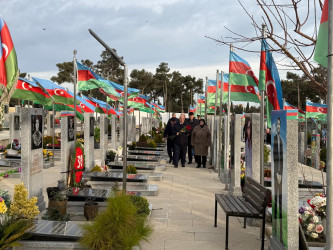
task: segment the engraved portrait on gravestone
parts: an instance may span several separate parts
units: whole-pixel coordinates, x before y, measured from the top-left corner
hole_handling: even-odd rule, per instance
[[[244,132],[245,144],[245,158],[246,172],[246,176],[251,177],[252,177],[252,119],[251,115],[246,115],[245,118],[245,123],[243,131]]]
[[[32,131],[31,138],[32,149],[35,149],[42,148],[42,120],[42,115],[31,115],[31,127]]]
[[[90,117],[90,136],[94,136],[94,117]]]
[[[75,117],[71,116],[66,117],[68,118],[68,141],[73,141],[74,139],[74,118]]]
[[[19,130],[20,128],[20,116],[19,115],[15,115],[14,118],[14,130]]]

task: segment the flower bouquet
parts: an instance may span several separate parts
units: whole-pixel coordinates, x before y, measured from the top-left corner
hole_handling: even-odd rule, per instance
[[[325,241],[324,228],[321,221],[320,221],[318,216],[317,216],[312,208],[307,206],[308,207],[301,207],[299,210],[299,219],[307,241],[312,241],[323,242]]]
[[[187,125],[185,126],[180,130],[180,134],[182,134],[189,133],[191,129],[191,126]]]
[[[324,195],[320,194],[316,194],[314,198],[310,199],[307,201],[308,203],[314,211],[318,217],[319,216],[320,216],[322,220],[326,218],[326,198]]]

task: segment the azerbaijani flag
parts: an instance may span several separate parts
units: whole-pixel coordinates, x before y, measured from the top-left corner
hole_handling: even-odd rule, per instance
[[[280,79],[277,68],[273,59],[272,54],[269,50],[269,47],[265,39],[261,39],[261,54],[260,63],[259,86],[259,91],[263,90],[266,91],[266,100],[267,122],[267,126],[271,128],[271,110],[283,110],[283,101],[281,84]]]
[[[33,80],[39,83],[49,94],[49,95],[53,97],[55,102],[58,103],[72,105],[74,105],[74,96],[69,93],[62,87],[56,84],[51,81],[43,79],[33,77]],[[78,100],[77,103],[78,104],[79,104]]]
[[[215,106],[216,90],[221,88],[221,74],[219,74],[219,79],[218,84],[217,86],[216,80],[214,80],[208,79],[207,94],[207,102],[209,106],[212,105],[214,105]],[[229,78],[228,74],[223,74],[223,80],[224,82],[228,82]],[[219,105],[220,101],[220,93],[218,93],[217,97],[218,95],[217,105]]]
[[[258,85],[258,80],[254,74],[248,62],[242,58],[240,57],[235,53],[231,51],[230,50],[229,67],[229,83],[233,85],[236,85],[249,86],[249,85],[257,87]]]
[[[85,91],[98,88],[101,89],[112,97],[119,97],[119,95],[109,82],[91,70],[91,69],[77,61],[76,60],[78,80],[78,90],[81,91]]]
[[[250,85],[246,86],[240,85],[230,85],[230,100],[233,101],[242,101],[259,103],[259,99],[254,86]],[[223,103],[227,103],[228,101],[228,82],[224,82],[223,89]]]
[[[305,112],[298,108],[292,105],[287,102],[284,102],[284,110],[287,110],[287,119],[297,119],[295,112],[296,113],[295,109],[296,111],[297,109],[297,114],[299,121],[304,121],[305,119]],[[293,111],[288,111],[291,110]]]
[[[309,101],[306,101],[306,117],[309,118],[315,118],[322,121],[326,121],[327,119],[327,105],[325,104],[313,103]]]
[[[34,82],[20,77],[18,80],[15,91],[11,97],[12,98],[27,100],[39,103],[43,105],[50,105],[52,104],[52,100],[49,95],[45,93],[42,89],[38,87],[38,85]]]
[[[0,101],[4,100],[5,98],[9,101],[10,98],[15,89],[19,73],[17,61],[17,57],[16,53],[10,33],[7,25],[4,20],[0,17]]]
[[[314,60],[323,66],[327,68],[328,66],[328,15],[328,0],[325,0],[322,12],[322,14],[316,44],[314,56]]]

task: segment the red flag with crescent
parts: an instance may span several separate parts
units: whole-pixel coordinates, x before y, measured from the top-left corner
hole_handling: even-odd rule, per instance
[[[76,150],[76,156],[74,165],[75,173],[75,181],[77,184],[81,181],[84,168],[84,159],[82,149],[79,147],[77,147]]]

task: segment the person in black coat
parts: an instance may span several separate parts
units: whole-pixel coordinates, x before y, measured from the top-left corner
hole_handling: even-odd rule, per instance
[[[183,114],[182,113],[179,119],[179,122],[176,123],[174,127],[175,127],[176,136],[174,140],[174,152],[173,163],[175,168],[177,168],[179,159],[181,160],[181,163],[182,167],[185,167],[186,157],[186,153],[188,142],[188,137],[190,132],[190,128],[185,122],[185,115]]]
[[[174,117],[173,117],[169,119],[169,120],[164,131],[164,139],[167,140],[167,150],[169,157],[169,163],[171,163],[173,159],[174,149],[174,139],[176,135],[175,129],[175,125],[178,119]]]
[[[191,143],[191,136],[194,129],[199,123],[199,121],[198,120],[194,118],[194,114],[193,112],[189,112],[189,118],[185,120],[186,125],[190,126],[191,127],[188,138],[188,157],[189,161],[188,164],[190,164],[192,163],[193,153],[192,155],[193,147]]]

